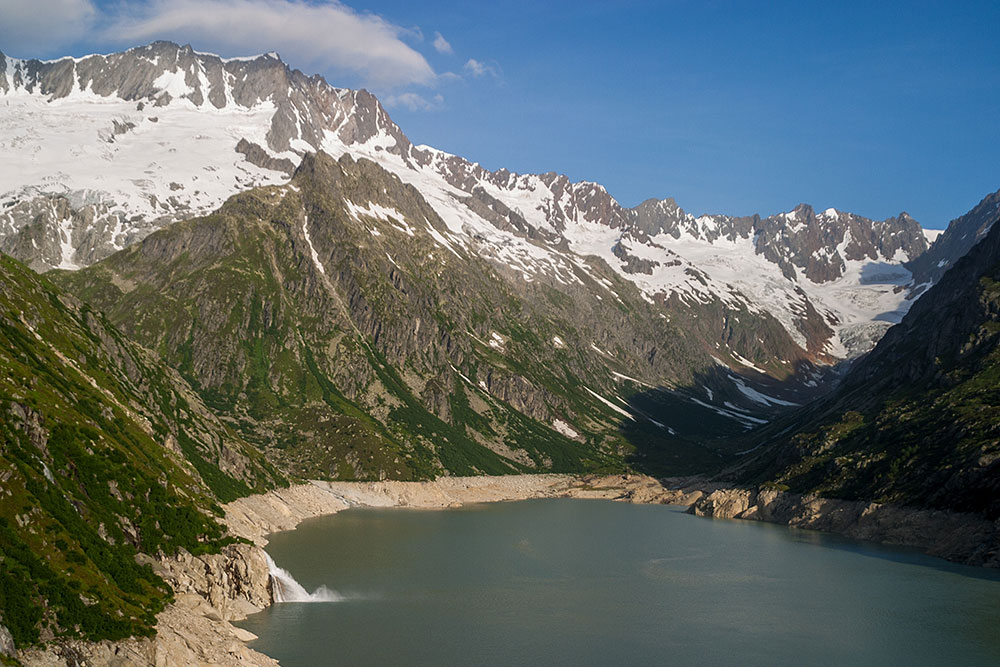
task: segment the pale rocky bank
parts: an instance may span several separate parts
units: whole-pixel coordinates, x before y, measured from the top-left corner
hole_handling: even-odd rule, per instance
[[[576,477],[555,474],[488,477],[445,477],[425,482],[314,482],[239,499],[225,506],[226,516],[224,520],[233,535],[246,538],[261,546],[267,543],[266,534],[292,529],[305,519],[332,514],[351,507],[384,507],[443,508],[472,503],[567,497],[623,500],[640,503],[666,503],[689,504],[704,494],[695,490],[669,489],[651,477],[632,475]]]
[[[1000,567],[1000,524],[967,515],[797,495],[773,490],[731,489],[696,478],[659,481],[642,475],[576,477],[550,474],[495,477],[448,477],[426,482],[311,482],[243,498],[226,505],[224,522],[232,535],[253,543],[228,546],[220,555],[195,556],[185,553],[149,563],[174,588],[176,601],[158,616],[157,637],[102,643],[70,642],[40,650],[22,652],[17,656],[26,667],[90,667],[230,665],[273,666],[278,662],[244,645],[256,636],[231,624],[273,603],[272,584],[263,548],[270,533],[293,529],[302,521],[356,507],[448,508],[473,503],[548,498],[589,498],[641,503],[686,505],[697,516],[764,521],[839,534],[854,538],[916,548],[935,556],[986,567]]]
[[[813,495],[801,495],[770,489],[719,488],[695,499],[689,510],[694,515],[724,519],[754,520],[837,534],[851,538],[918,550],[929,555],[969,565],[1000,569],[1000,520],[992,521],[977,515],[935,510],[927,510],[889,504],[823,498]]]

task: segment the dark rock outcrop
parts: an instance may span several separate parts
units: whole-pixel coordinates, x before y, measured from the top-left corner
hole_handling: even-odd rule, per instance
[[[966,214],[952,221],[926,253],[912,259],[906,266],[912,271],[915,284],[935,283],[962,257],[966,255],[973,246],[984,238],[1000,215],[1000,190],[986,196],[979,204]]]

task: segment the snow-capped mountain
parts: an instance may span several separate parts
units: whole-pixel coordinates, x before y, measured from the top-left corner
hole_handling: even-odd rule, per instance
[[[560,286],[583,285],[579,271],[592,276],[591,261],[602,261],[637,287],[649,303],[703,305],[717,303],[732,311],[744,309],[773,316],[801,350],[800,357],[827,362],[865,352],[910,307],[912,276],[904,264],[924,254],[928,244],[918,224],[906,214],[879,222],[832,209],[817,214],[807,205],[771,217],[692,216],[670,199],[647,201],[634,208],[621,207],[599,183],[573,182],[559,174],[519,175],[506,170],[490,171],[463,158],[411,143],[371,93],[337,88],[286,66],[275,54],[228,60],[162,41],[121,53],[52,61],[18,60],[0,54],[0,248],[40,269],[84,267],[132,243],[169,222],[209,212],[239,190],[286,181],[306,153],[321,150],[335,157],[369,158],[417,189],[445,223],[446,230],[429,230],[444,251],[467,251],[491,260],[514,278]],[[751,369],[755,363],[730,350],[721,355]],[[598,281],[606,299],[618,299],[610,283]],[[794,373],[795,359],[777,359]]]

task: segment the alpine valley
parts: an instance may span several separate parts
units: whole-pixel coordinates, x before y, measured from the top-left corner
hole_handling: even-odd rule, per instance
[[[905,212],[881,222],[831,208],[819,213],[805,203],[777,215],[691,215],[669,197],[623,208],[598,183],[572,182],[564,175],[490,171],[461,157],[411,143],[370,92],[337,88],[290,68],[274,54],[228,60],[165,41],[119,53],[46,61],[0,57],[0,251],[0,408],[0,653],[28,664],[103,664],[92,642],[147,636],[192,593],[229,619],[232,598],[264,606],[274,595],[255,535],[232,528],[231,510],[253,493],[291,493],[302,480],[419,481],[445,477],[555,473],[585,476],[642,473],[670,482],[626,491],[637,501],[687,500],[698,513],[800,523],[828,500],[855,513],[849,526],[814,521],[813,527],[848,532],[877,504],[966,522],[973,539],[940,555],[997,567],[1000,499],[1000,323],[1000,191],[992,193],[935,239]]]

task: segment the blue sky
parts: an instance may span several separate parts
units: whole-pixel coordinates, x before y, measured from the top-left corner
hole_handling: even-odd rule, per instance
[[[228,56],[276,50],[295,68],[324,74],[331,83],[372,89],[389,105],[390,113],[412,140],[465,156],[488,167],[527,172],[556,171],[601,183],[625,206],[672,195],[689,213],[772,214],[805,202],[882,219],[905,209],[928,227],[941,227],[1000,186],[1000,50],[994,32],[1000,24],[1000,3],[994,2],[578,2],[466,2],[377,0],[344,4],[287,0],[153,0],[131,3],[85,0],[34,0],[28,16],[23,0],[0,0],[0,50],[26,58],[112,50],[162,37]]]

